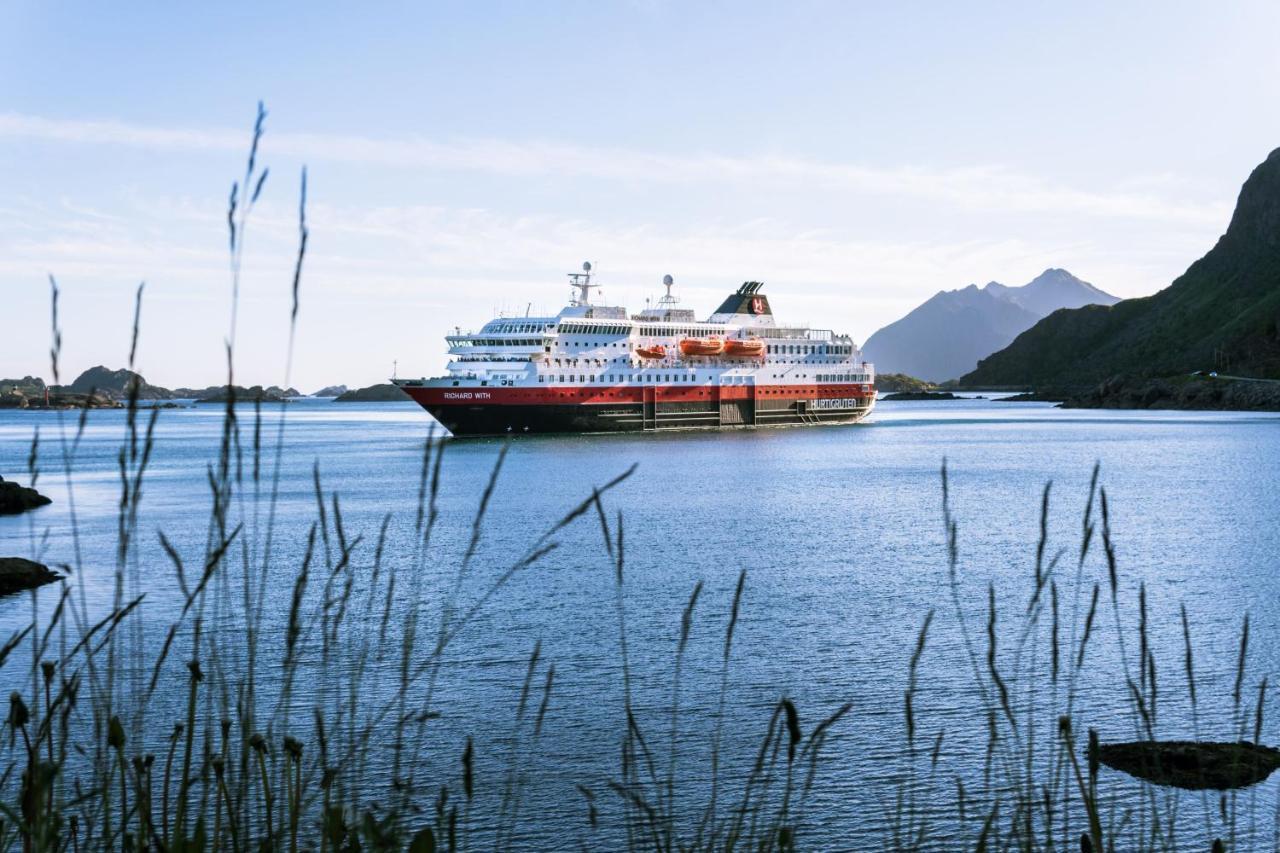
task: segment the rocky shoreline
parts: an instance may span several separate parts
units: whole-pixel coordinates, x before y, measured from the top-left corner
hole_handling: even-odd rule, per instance
[[[1273,382],[1223,377],[1200,376],[1150,379],[1118,375],[1102,383],[1090,391],[1066,397],[1061,404],[1061,408],[1086,409],[1204,410],[1240,411],[1280,411],[1280,382]]]

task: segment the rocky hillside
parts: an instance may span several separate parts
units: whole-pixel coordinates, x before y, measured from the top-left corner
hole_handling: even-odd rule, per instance
[[[1280,378],[1280,151],[1275,150],[1254,170],[1243,186],[1227,230],[1212,249],[1167,288],[1149,297],[1122,301],[1112,306],[1092,306],[1053,313],[1019,336],[1010,346],[986,359],[960,380],[965,387],[1028,385],[1041,389],[1089,389],[1116,376],[1151,377],[1186,375],[1199,370],[1219,370],[1239,375]]]
[[[935,383],[955,378],[973,369],[981,359],[1005,347],[1019,335],[1054,310],[1092,304],[1113,304],[1117,299],[1061,269],[1048,269],[1024,286],[1010,287],[997,282],[940,292],[896,322],[874,333],[862,348],[865,356],[879,371],[907,373]]]
[[[80,374],[65,390],[78,394],[88,394],[96,392],[115,400],[124,400],[128,398],[132,389],[136,386],[138,399],[149,400],[162,400],[171,399],[175,396],[173,392],[167,389],[149,384],[141,375],[126,369],[112,370],[100,365],[91,368]]]

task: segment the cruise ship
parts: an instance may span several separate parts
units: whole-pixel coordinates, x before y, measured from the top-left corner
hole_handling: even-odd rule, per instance
[[[874,371],[850,336],[776,321],[761,282],[744,282],[708,318],[700,320],[672,294],[672,276],[663,279],[667,294],[638,314],[592,300],[596,285],[589,262],[569,276],[574,296],[555,316],[498,317],[474,332],[457,331],[446,336],[450,357],[446,375],[434,378],[391,380],[456,437],[543,433],[590,433],[770,427],[856,423],[869,415],[875,403]]]

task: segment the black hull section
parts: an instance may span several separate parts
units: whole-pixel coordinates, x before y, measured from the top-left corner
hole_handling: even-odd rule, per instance
[[[429,412],[455,437],[492,436],[519,434],[645,432],[671,430],[760,428],[790,426],[852,424],[870,415],[873,404],[868,398],[868,405],[854,409],[810,410],[803,402],[775,407],[762,406],[756,411],[749,401],[722,402],[718,405],[703,403],[626,404],[516,405],[425,405]]]

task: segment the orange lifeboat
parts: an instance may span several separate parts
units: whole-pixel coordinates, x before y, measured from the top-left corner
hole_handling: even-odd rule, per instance
[[[662,359],[666,357],[667,353],[665,347],[658,345],[647,347],[637,347],[635,351],[640,358],[652,360]]]
[[[725,350],[725,343],[723,339],[717,336],[711,336],[706,338],[684,338],[679,343],[680,351],[687,356],[714,356],[722,354]]]
[[[765,352],[765,341],[754,339],[739,340],[731,339],[725,342],[724,352],[727,356],[753,358],[762,356]]]

